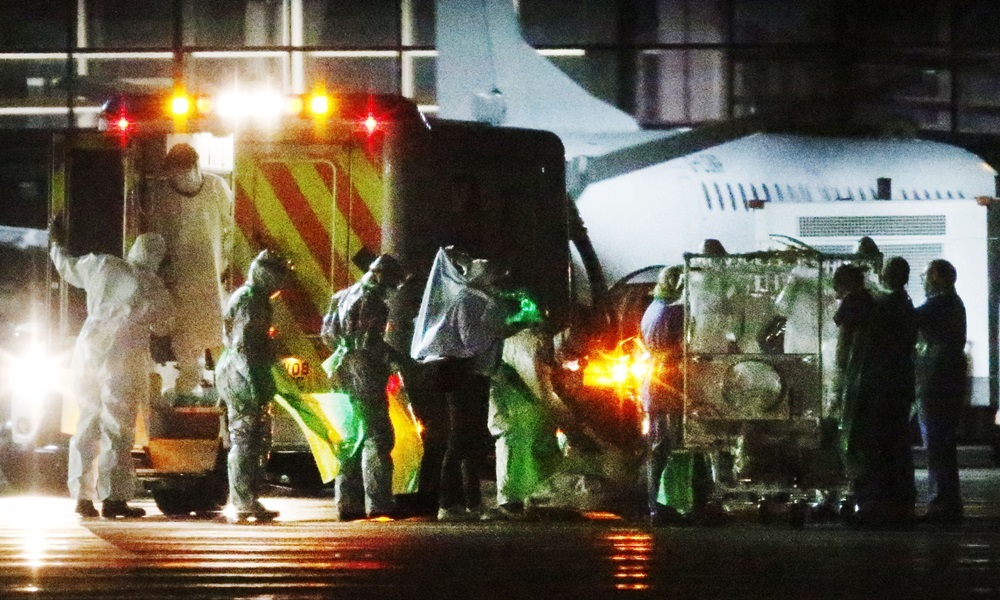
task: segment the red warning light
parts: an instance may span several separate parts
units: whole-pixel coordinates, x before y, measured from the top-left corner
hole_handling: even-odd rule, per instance
[[[129,128],[131,124],[127,117],[123,116],[120,116],[115,123],[117,129],[121,132],[126,132]]]
[[[376,118],[375,118],[370,112],[363,122],[363,125],[368,134],[368,135],[372,135],[378,127],[378,122]]]

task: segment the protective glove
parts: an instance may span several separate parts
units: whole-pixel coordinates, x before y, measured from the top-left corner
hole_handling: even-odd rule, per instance
[[[48,235],[51,242],[58,245],[64,245],[64,235],[65,231],[64,224],[64,217],[62,213],[59,213],[50,220],[48,227]]]

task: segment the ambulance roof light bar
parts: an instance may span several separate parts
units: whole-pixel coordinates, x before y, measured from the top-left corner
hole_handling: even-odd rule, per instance
[[[289,117],[298,121],[311,121],[315,126],[325,128],[328,119],[354,124],[355,131],[371,137],[380,132],[391,122],[411,120],[426,124],[413,102],[392,95],[370,94],[330,94],[322,87],[318,87],[305,95],[286,95],[270,90],[232,90],[214,97],[189,94],[182,87],[165,96],[159,93],[119,95],[110,98],[101,108],[99,128],[104,131],[130,136],[142,132],[169,131],[171,127],[174,132],[187,131],[190,126],[196,129],[221,127],[227,129],[234,125],[270,129]]]

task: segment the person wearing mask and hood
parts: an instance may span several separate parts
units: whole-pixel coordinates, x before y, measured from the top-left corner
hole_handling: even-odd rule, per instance
[[[385,340],[389,311],[386,297],[403,282],[404,272],[398,261],[390,255],[384,254],[374,260],[363,277],[356,283],[334,294],[324,319],[321,333],[325,342],[339,357],[339,364],[334,365],[336,376],[365,425],[360,453],[343,460],[340,472],[335,479],[335,500],[339,521],[392,516],[395,510],[392,491],[393,463],[391,455],[395,442],[395,435],[390,419],[386,388],[390,373],[390,358],[393,351]]]
[[[271,303],[286,283],[290,272],[289,263],[276,254],[264,249],[251,263],[246,282],[232,294],[225,315],[225,348],[216,368],[216,383],[221,398],[227,408],[230,448],[228,457],[229,503],[226,512],[229,523],[264,522],[273,520],[279,513],[265,508],[259,501],[270,440],[270,418],[269,405],[277,390],[272,369],[278,362],[276,349],[271,334],[273,309]]]
[[[166,288],[156,273],[166,251],[163,238],[153,232],[138,236],[130,249],[127,260],[107,254],[89,254],[78,257],[69,256],[63,247],[61,218],[57,217],[50,226],[51,258],[55,268],[67,283],[86,291],[87,316],[76,342],[72,361],[79,413],[76,430],[69,443],[68,486],[71,497],[76,500],[76,511],[81,517],[136,518],[146,515],[144,509],[129,506],[127,502],[134,497],[137,484],[132,452],[138,403],[148,396],[149,374],[152,368],[150,349],[151,336],[168,334],[172,323],[172,308]],[[102,499],[101,513],[97,512],[94,502]]]
[[[227,296],[222,284],[223,274],[229,264],[234,226],[232,212],[232,194],[224,179],[218,175],[202,172],[197,151],[185,142],[172,146],[164,159],[166,184],[155,199],[148,217],[147,229],[161,234],[165,238],[169,252],[164,270],[164,280],[171,294],[176,310],[176,322],[171,342],[177,364],[178,374],[173,393],[178,396],[198,396],[201,389],[203,360],[207,351],[218,352],[222,344],[222,316]]]

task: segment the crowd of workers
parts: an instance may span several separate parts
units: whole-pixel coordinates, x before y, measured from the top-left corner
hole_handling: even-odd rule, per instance
[[[552,386],[553,336],[538,315],[526,317],[501,289],[505,273],[494,263],[449,246],[439,251],[422,290],[392,255],[378,256],[357,283],[334,293],[320,333],[334,355],[332,384],[346,393],[365,426],[358,452],[343,456],[335,483],[336,516],[340,521],[395,516],[392,451],[395,441],[386,387],[392,370],[401,372],[429,443],[421,466],[419,496],[436,507],[438,520],[517,519],[552,468],[545,459],[545,439],[554,444],[556,423],[566,412]],[[272,371],[278,359],[271,336],[273,296],[287,283],[291,266],[267,249],[254,258],[244,284],[226,299],[221,285],[233,229],[230,192],[221,178],[200,171],[196,150],[179,143],[166,155],[166,188],[153,206],[146,232],[137,237],[126,260],[105,254],[67,255],[58,218],[53,224],[51,259],[66,282],[87,291],[87,318],[76,344],[74,362],[80,417],[69,448],[69,489],[81,517],[142,517],[144,510],[127,505],[137,489],[131,453],[138,400],[147,396],[151,341],[169,334],[179,376],[169,393],[176,399],[199,395],[203,359],[223,347],[215,371],[215,385],[227,409],[230,522],[271,521],[279,515],[259,502],[269,445],[270,403],[277,390]],[[956,271],[946,260],[930,261],[923,276],[927,302],[915,309],[906,291],[910,265],[894,256],[881,268],[879,287],[867,282],[864,266],[846,262],[835,271],[838,387],[842,457],[856,505],[849,521],[866,527],[915,523],[916,492],[910,438],[911,413],[915,406],[927,448],[931,495],[925,520],[952,524],[962,519],[956,448],[958,419],[967,384],[964,306],[955,291]],[[639,328],[655,366],[640,392],[648,424],[646,474],[648,516],[658,523],[681,519],[676,509],[661,503],[659,488],[672,451],[678,448],[683,417],[681,356],[685,327],[683,267],[663,268]],[[481,435],[488,428],[496,441],[498,509],[485,511],[480,489]],[[725,255],[722,244],[710,239],[702,252]],[[858,253],[873,251],[867,238]]]
[[[915,403],[927,454],[930,495],[924,521],[950,524],[960,522],[963,516],[957,461],[957,432],[967,383],[965,306],[955,290],[956,270],[950,262],[940,259],[930,261],[922,275],[927,300],[915,309],[904,288],[911,272],[907,261],[897,256],[887,261],[880,275],[884,289],[872,293],[866,286],[863,271],[855,265],[842,265],[834,274],[834,287],[841,304],[834,318],[840,330],[837,355],[843,411],[841,430],[843,436],[845,467],[853,480],[857,509],[853,519],[861,526],[904,525],[914,522],[915,491],[909,427],[911,411]]]

